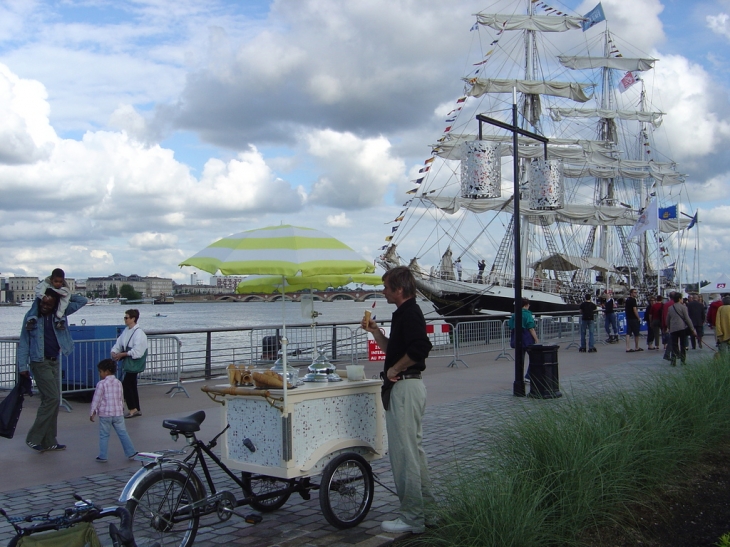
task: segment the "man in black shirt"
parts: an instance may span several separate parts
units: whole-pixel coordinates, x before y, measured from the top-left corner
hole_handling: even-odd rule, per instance
[[[612,295],[607,295],[603,306],[605,317],[605,329],[608,336],[607,343],[616,343],[619,341],[618,332],[617,319],[615,311],[615,302]]]
[[[626,352],[644,351],[639,345],[640,325],[640,320],[636,298],[637,294],[637,289],[630,289],[630,296],[626,299],[625,310],[627,324],[626,343]],[[630,349],[630,336],[634,335],[635,349]]]
[[[589,332],[588,348],[588,352],[597,352],[595,345],[595,313],[597,309],[597,305],[591,301],[593,296],[590,294],[585,294],[585,301],[580,305],[581,315],[580,333],[581,337],[579,352],[586,352],[586,332]]]
[[[412,274],[407,267],[398,267],[388,271],[383,277],[384,295],[388,302],[398,306],[392,317],[390,337],[384,335],[374,320],[362,320],[361,327],[372,334],[377,344],[385,353],[382,395],[385,409],[390,461],[400,503],[399,518],[381,523],[383,531],[393,533],[421,533],[425,531],[425,509],[434,503],[425,453],[422,446],[422,423],[426,402],[426,390],[420,375],[426,367],[425,360],[432,347],[427,334],[424,316],[415,299],[416,289]]]

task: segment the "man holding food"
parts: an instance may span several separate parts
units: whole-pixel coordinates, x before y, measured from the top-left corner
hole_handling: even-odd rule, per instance
[[[390,461],[400,505],[399,518],[381,523],[383,531],[393,533],[423,533],[425,529],[425,512],[428,506],[434,503],[425,453],[422,446],[422,423],[426,402],[426,390],[422,380],[422,373],[426,367],[425,361],[432,347],[426,332],[426,323],[422,312],[416,301],[416,287],[412,272],[406,267],[396,267],[383,275],[384,295],[389,303],[395,304],[397,308],[392,317],[390,338],[385,336],[367,311],[361,323],[362,328],[372,334],[377,344],[386,356],[384,361],[382,396],[386,417]]]

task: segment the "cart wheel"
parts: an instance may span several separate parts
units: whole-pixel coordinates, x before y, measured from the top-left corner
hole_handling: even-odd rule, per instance
[[[255,475],[246,472],[242,472],[242,489],[244,494],[247,498],[253,496],[259,496],[265,494],[274,493],[282,489],[282,484],[289,484],[272,477],[261,475]],[[282,507],[290,497],[290,493],[284,493],[278,496],[259,501],[250,501],[249,505],[254,509],[261,512],[272,512]]]
[[[351,528],[357,525],[365,518],[373,502],[374,483],[371,466],[362,456],[354,453],[346,453],[338,456],[328,463],[323,472],[319,491],[320,507],[327,521],[332,525],[341,529]]]

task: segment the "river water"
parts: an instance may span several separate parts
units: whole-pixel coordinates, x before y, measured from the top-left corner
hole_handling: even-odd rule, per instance
[[[311,315],[304,317],[301,303],[288,302],[284,305],[280,302],[250,302],[245,303],[176,303],[172,305],[141,305],[135,306],[140,312],[139,325],[147,332],[193,329],[281,326],[283,317],[288,325],[311,325]],[[365,310],[370,310],[382,320],[389,320],[396,307],[381,299],[362,302],[345,301],[323,302],[314,302],[314,310],[320,314],[316,320],[320,324],[339,322],[359,323]],[[124,326],[123,320],[124,310],[133,306],[104,305],[100,306],[86,306],[69,316],[69,323],[77,325],[115,325]],[[1,306],[0,311],[0,337],[18,337],[23,318],[29,307]],[[424,312],[433,314],[431,303],[424,301],[418,301]]]

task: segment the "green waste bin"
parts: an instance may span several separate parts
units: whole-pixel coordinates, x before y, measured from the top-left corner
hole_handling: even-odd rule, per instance
[[[559,387],[558,356],[559,345],[551,345],[535,344],[527,347],[527,351],[529,355],[530,385],[529,397],[546,399],[563,397]]]

